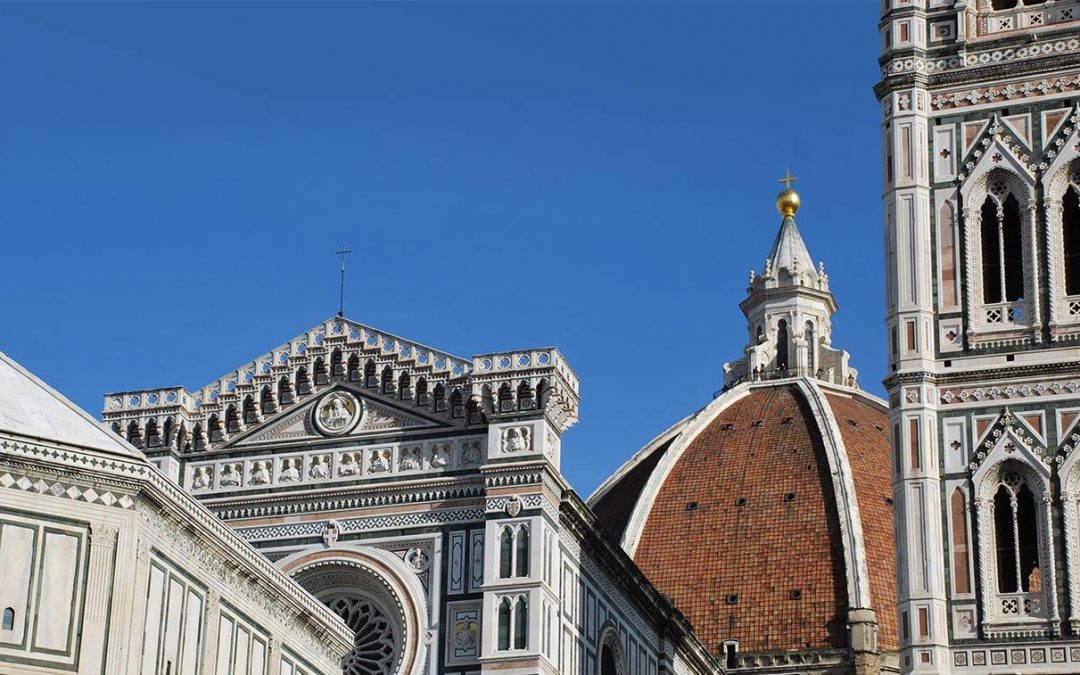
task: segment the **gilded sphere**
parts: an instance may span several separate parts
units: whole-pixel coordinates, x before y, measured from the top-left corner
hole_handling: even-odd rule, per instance
[[[793,190],[788,188],[779,194],[776,200],[776,207],[784,217],[793,216],[800,207],[800,200],[799,195]]]

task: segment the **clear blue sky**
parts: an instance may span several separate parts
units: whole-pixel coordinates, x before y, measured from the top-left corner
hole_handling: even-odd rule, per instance
[[[834,322],[834,344],[852,352],[863,386],[879,394],[885,367],[878,107],[870,90],[877,77],[877,2],[804,2],[293,4],[29,3],[0,6],[0,216],[4,247],[0,301],[0,347],[95,415],[106,391],[181,384],[195,389],[335,313],[337,306],[337,247],[352,246],[345,313],[351,318],[460,355],[556,344],[582,378],[581,422],[564,438],[564,471],[583,496],[655,434],[707,402],[722,385],[722,363],[739,355],[747,337],[738,302],[744,298],[748,269],[760,270],[780,221],[772,203],[786,165],[801,178],[799,225],[815,259],[825,259],[841,309]]]

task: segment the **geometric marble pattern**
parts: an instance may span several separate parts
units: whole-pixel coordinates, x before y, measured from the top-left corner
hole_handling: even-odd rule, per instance
[[[0,474],[0,486],[8,488],[13,487],[24,491],[50,495],[81,501],[126,509],[130,509],[134,506],[134,502],[128,494],[117,495],[109,491],[99,492],[93,488],[74,485],[68,485],[58,481],[52,482],[45,479],[33,480],[24,476],[5,471]]]
[[[478,508],[467,508],[365,518],[350,519],[339,521],[340,533],[344,533],[433,525],[483,519],[483,510]],[[238,535],[248,541],[306,536],[319,536],[323,531],[325,522],[311,522],[295,524],[244,528],[239,528],[235,530]]]

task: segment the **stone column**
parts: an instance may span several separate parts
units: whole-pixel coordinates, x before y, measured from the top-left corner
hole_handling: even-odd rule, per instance
[[[80,646],[79,671],[80,675],[88,675],[101,673],[105,645],[108,611],[113,593],[113,570],[118,528],[104,524],[92,525],[90,536],[89,561],[86,580],[86,601]]]

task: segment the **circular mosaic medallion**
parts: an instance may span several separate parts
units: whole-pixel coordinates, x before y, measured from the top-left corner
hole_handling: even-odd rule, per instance
[[[347,432],[356,425],[363,413],[363,404],[350,393],[342,391],[334,391],[326,395],[314,409],[313,422],[318,431],[327,435],[339,435]]]

